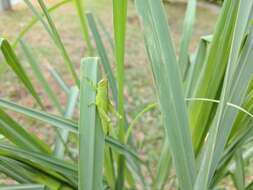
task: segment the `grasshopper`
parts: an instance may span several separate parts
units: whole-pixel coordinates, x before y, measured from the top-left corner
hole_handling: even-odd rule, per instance
[[[110,100],[109,98],[108,87],[108,79],[105,78],[105,79],[100,80],[95,88],[96,90],[97,95],[96,96],[96,100],[94,104],[95,104],[100,117],[103,130],[105,135],[109,135],[109,134],[112,130],[112,123],[111,119],[108,114],[111,113],[113,113],[117,118],[121,119],[121,115],[117,112]]]
[[[101,79],[103,80],[99,81],[96,87],[96,99],[95,103],[101,122],[104,134],[105,135],[109,135],[116,136],[115,131],[112,130],[112,123],[111,119],[108,114],[111,113],[115,114],[120,120],[121,116],[116,110],[112,104],[109,98],[108,87],[108,80],[106,79]],[[114,188],[115,176],[115,169],[113,163],[114,162],[113,153],[110,147],[106,146],[105,149],[104,161],[105,171],[105,176],[111,189],[116,189]]]

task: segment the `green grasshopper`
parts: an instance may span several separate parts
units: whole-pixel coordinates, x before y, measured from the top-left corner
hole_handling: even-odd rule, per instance
[[[122,118],[121,117],[112,104],[109,98],[108,87],[108,80],[106,79],[101,79],[103,80],[99,81],[96,87],[96,94],[97,92],[95,104],[100,118],[103,130],[105,135],[109,135],[116,136],[115,132],[112,128],[112,123],[111,119],[108,114],[111,113],[115,114],[120,120]],[[115,176],[115,169],[113,164],[114,160],[113,157],[113,153],[110,147],[106,145],[105,150],[104,160],[105,172],[105,176],[111,189],[116,189],[114,188]]]
[[[121,116],[116,110],[112,104],[109,98],[108,87],[108,80],[106,79],[102,79],[102,80],[98,82],[97,86],[95,87],[97,95],[96,94],[96,99],[95,104],[101,120],[101,122],[103,129],[105,135],[109,135],[109,134],[112,130],[112,121],[108,114],[111,113],[115,114],[117,118],[121,119]]]

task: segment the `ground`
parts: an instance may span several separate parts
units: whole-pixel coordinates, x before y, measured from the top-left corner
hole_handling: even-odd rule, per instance
[[[128,23],[126,47],[126,86],[125,91],[126,103],[125,107],[127,111],[129,121],[146,105],[155,101],[155,93],[149,65],[145,51],[139,22],[132,1],[129,1]],[[63,61],[58,52],[50,40],[47,34],[41,26],[37,24],[25,37],[24,39],[33,49],[37,55],[40,65],[48,79],[57,91],[62,103],[66,103],[66,98],[63,92],[61,92],[48,73],[46,67],[48,63],[54,66],[69,85],[73,84],[70,77],[67,73],[67,69],[63,66]],[[79,68],[80,59],[86,55],[86,48],[82,38],[79,25],[79,21],[74,10],[74,6],[70,3],[62,7],[53,13],[53,18],[70,55],[77,69]],[[152,158],[151,163],[153,166],[159,157],[160,148],[155,148],[161,146],[163,134],[157,110],[145,114],[134,130],[134,138],[142,156],[146,158]],[[0,35],[13,42],[26,23],[31,20],[32,14],[23,4],[14,7],[13,11],[0,13]],[[24,105],[35,106],[32,99],[20,84],[13,73],[4,64],[1,64],[0,87],[0,97],[7,97]],[[219,11],[219,7],[203,3],[200,3],[198,7],[197,16],[193,37],[190,48],[192,54],[196,48],[201,36],[211,34],[216,22]],[[175,43],[176,50],[178,50],[185,7],[183,2],[178,4],[167,4],[166,9],[173,39]],[[111,1],[102,0],[96,1],[91,0],[86,9],[91,10],[96,16],[102,20],[109,32],[112,32],[112,9]],[[28,128],[33,132],[48,142],[52,143],[54,134],[49,126],[45,126],[17,115],[17,120],[23,123],[27,126],[34,126]],[[47,109],[52,112],[55,112],[50,105],[43,91],[41,91],[38,82],[34,79],[33,81],[47,105]],[[16,52],[23,61],[24,66],[29,69],[27,66],[21,50],[17,48]],[[47,0],[48,7],[57,2],[56,0]],[[109,44],[105,43],[108,48],[109,50]],[[2,63],[2,57],[0,57],[0,62]]]

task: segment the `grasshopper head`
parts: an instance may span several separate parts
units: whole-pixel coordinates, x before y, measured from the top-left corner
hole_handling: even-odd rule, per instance
[[[108,79],[101,79],[103,80],[99,81],[98,86],[103,88],[107,88],[108,86]]]

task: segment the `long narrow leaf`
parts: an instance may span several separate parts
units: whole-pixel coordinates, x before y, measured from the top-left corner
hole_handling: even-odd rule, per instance
[[[66,129],[73,132],[77,132],[77,125],[74,121],[58,116],[42,111],[37,110],[25,107],[14,103],[0,98],[0,107],[14,111],[25,115],[38,120],[46,122],[54,126],[56,126],[63,129]]]
[[[124,142],[125,130],[125,123],[124,102],[124,82],[125,74],[124,69],[125,47],[126,22],[127,20],[127,0],[113,0],[113,14],[114,28],[115,50],[116,72],[117,85],[118,95],[117,102],[118,100],[117,108],[118,106],[118,111],[121,116],[123,116],[119,121],[119,134],[118,132],[119,139],[123,144]],[[120,156],[118,159],[118,178],[116,181],[116,189],[123,189],[124,183],[124,157]]]
[[[161,1],[145,0],[136,0],[137,9],[143,25],[145,37],[146,47],[151,64],[160,105],[161,111],[163,118],[163,122],[168,140],[169,145],[175,166],[176,172],[179,182],[180,188],[191,190],[194,184],[196,174],[195,161],[191,139],[191,135],[190,133],[187,113],[183,90],[182,78],[179,66],[177,61],[170,34],[164,9]]]
[[[167,138],[166,138],[162,149],[158,164],[157,171],[154,183],[155,188],[162,190],[163,189],[167,179],[168,179],[169,174],[172,164],[171,154],[169,150],[169,146],[167,140],[168,142]]]
[[[90,83],[90,80],[93,84],[97,84],[99,77],[99,67],[97,58],[87,58],[82,61],[81,66],[81,80],[80,103],[80,111],[79,134],[79,152],[80,156],[79,165],[79,190],[102,190],[103,173],[104,141],[104,137],[102,127],[97,113],[96,112],[96,107],[94,104],[96,100],[96,90],[94,90]]]
[[[242,151],[238,151],[235,155],[236,167],[232,174],[232,176],[234,183],[238,190],[244,190],[245,185],[245,181],[244,164],[243,158]]]
[[[194,63],[191,63],[189,70],[188,75],[185,82],[186,84],[186,96],[189,97],[193,97],[193,92],[196,91],[198,78],[200,77],[200,74],[203,69],[204,69],[204,65],[208,51],[208,45],[210,42],[210,37],[213,37],[211,36],[205,36],[203,37],[202,37],[197,50],[196,55],[194,55],[193,62]]]
[[[77,11],[80,21],[83,37],[86,43],[87,43],[88,51],[89,49],[89,54],[92,55],[94,50],[93,49],[90,36],[89,35],[89,30],[86,17],[85,15],[84,0],[74,0],[75,2],[76,7]]]
[[[49,175],[44,173],[41,171],[27,165],[26,165],[19,161],[11,159],[11,158],[0,156],[0,165],[5,165],[11,169],[11,171],[15,171],[16,174],[23,177],[24,178],[29,181],[29,183],[43,184],[53,190],[58,190],[59,188],[74,189],[62,181],[60,180],[58,180]],[[9,172],[7,171],[6,170],[6,174],[9,175]]]
[[[44,185],[28,184],[24,185],[16,185],[4,186],[0,186],[0,190],[44,190],[45,186],[44,188]]]
[[[182,72],[182,76],[184,76],[186,71],[186,68],[189,63],[188,62],[189,58],[189,54],[188,50],[193,30],[193,26],[195,19],[196,13],[196,9],[197,1],[195,0],[189,0],[188,3],[185,17],[184,21],[183,32],[180,45],[179,62]]]
[[[77,87],[74,87],[70,89],[69,98],[68,96],[68,101],[66,109],[64,116],[66,118],[72,119],[71,118],[74,113],[77,101],[78,95],[79,95],[79,91]],[[54,153],[58,158],[63,158],[64,156],[65,146],[65,142],[66,144],[68,139],[69,133],[69,131],[64,129],[61,129],[59,133],[60,137],[58,137],[57,141],[55,146]]]
[[[19,60],[13,50],[9,43],[6,39],[0,38],[0,48],[4,56],[7,63],[12,69],[27,89],[35,99],[39,105],[43,108],[43,105],[41,100],[38,94],[34,88],[27,74],[22,66],[19,61]]]
[[[21,162],[26,163],[32,165],[35,167],[35,165],[46,173],[47,171],[50,175],[50,170],[54,171],[52,172],[57,172],[63,176],[67,176],[72,178],[76,178],[77,176],[77,165],[69,163],[69,162],[58,159],[52,156],[50,156],[44,153],[40,153],[31,151],[27,151],[24,149],[19,148],[4,144],[0,144],[0,155],[2,156],[6,156],[13,159],[23,161]]]
[[[13,143],[20,147],[37,152],[42,152],[50,154],[49,153],[51,152],[49,147],[40,140],[33,135],[28,132],[21,126],[15,121],[6,113],[1,109],[0,110],[0,133],[3,135]]]

